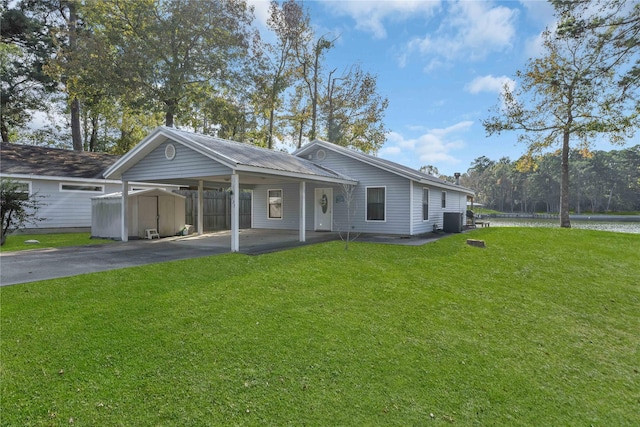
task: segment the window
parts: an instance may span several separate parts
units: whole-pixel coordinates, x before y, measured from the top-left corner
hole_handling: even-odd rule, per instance
[[[366,217],[367,221],[385,221],[385,205],[386,191],[385,187],[370,187],[366,189],[366,207],[367,205]]]
[[[32,194],[31,193],[31,182],[21,181],[14,181],[14,183],[16,187],[16,191],[18,192],[22,192],[28,195]]]
[[[427,221],[429,218],[429,189],[427,188],[423,188],[423,221]]]
[[[447,191],[442,191],[441,200],[441,206],[442,208],[446,208]]]
[[[268,190],[268,219],[282,219],[282,202],[283,204],[282,190],[281,189],[277,190]]]
[[[60,191],[83,192],[87,192],[102,193],[104,190],[104,186],[102,185],[76,184],[62,183],[60,185]]]

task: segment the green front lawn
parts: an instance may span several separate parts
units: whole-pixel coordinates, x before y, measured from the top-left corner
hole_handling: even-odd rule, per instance
[[[57,233],[53,234],[19,234],[9,235],[4,245],[0,246],[0,251],[15,251],[46,248],[53,248],[69,246],[77,246],[113,243],[113,240],[105,239],[92,239],[89,233]],[[25,243],[26,240],[36,240],[40,243]]]
[[[146,266],[1,288],[1,425],[203,426],[208,425],[381,425],[640,426],[640,235],[568,229],[490,228],[448,237],[421,247],[352,243],[346,253],[338,241],[258,256],[233,254]],[[485,250],[465,245],[467,237],[486,240]]]

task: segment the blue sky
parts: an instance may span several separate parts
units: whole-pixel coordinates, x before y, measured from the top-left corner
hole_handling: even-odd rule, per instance
[[[476,158],[484,155],[494,160],[506,156],[516,161],[525,151],[525,146],[518,143],[515,132],[487,138],[481,123],[489,114],[489,108],[497,104],[500,90],[505,81],[514,86],[515,71],[523,68],[529,58],[537,56],[540,48],[540,33],[553,23],[553,9],[547,1],[438,1],[308,0],[303,3],[308,10],[317,35],[340,35],[336,47],[326,55],[327,68],[343,69],[354,63],[360,63],[363,69],[377,75],[379,92],[390,99],[385,122],[390,131],[379,156],[417,169],[424,165],[435,165],[442,174],[451,175],[455,172],[465,172]],[[255,7],[257,22],[266,22],[268,2],[263,0],[249,0]]]

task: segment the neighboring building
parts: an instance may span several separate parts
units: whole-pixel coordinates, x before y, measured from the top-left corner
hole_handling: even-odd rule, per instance
[[[38,232],[62,231],[89,231],[91,227],[91,197],[122,191],[122,184],[120,180],[103,179],[103,172],[121,157],[104,153],[82,152],[38,146],[23,145],[2,143],[0,153],[0,178],[10,178],[24,185],[25,191],[40,196],[41,206],[37,215],[44,220],[35,224],[31,230],[37,229]],[[166,185],[130,183],[128,189],[166,188]]]
[[[200,193],[206,188],[227,188],[232,195],[231,251],[239,251],[238,192],[242,189],[249,189],[253,192],[252,207],[252,228],[299,230],[300,241],[305,241],[305,231],[344,231],[348,228],[354,232],[391,234],[413,236],[443,228],[447,217],[455,217],[461,224],[466,210],[467,198],[474,196],[471,190],[442,180],[401,165],[326,142],[316,140],[290,154],[166,127],[158,127],[106,171],[104,177],[114,180],[151,182],[197,188]],[[121,240],[128,240],[128,224],[124,220],[121,227]],[[127,209],[127,194],[122,194],[122,209]],[[198,224],[197,231],[202,232],[202,224]],[[351,199],[348,194],[348,188],[353,190]],[[202,204],[198,216],[202,218]]]

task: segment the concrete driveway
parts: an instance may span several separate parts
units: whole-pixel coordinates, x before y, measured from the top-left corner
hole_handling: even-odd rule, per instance
[[[222,254],[230,252],[230,231],[216,233],[149,240],[138,240],[101,245],[94,245],[75,247],[38,249],[23,251],[0,253],[0,286],[64,277],[142,265]],[[240,231],[240,252],[246,254],[257,254],[276,251],[302,245],[338,239],[338,233],[321,233],[307,232],[307,238],[305,243],[298,242],[298,231],[246,229]]]

